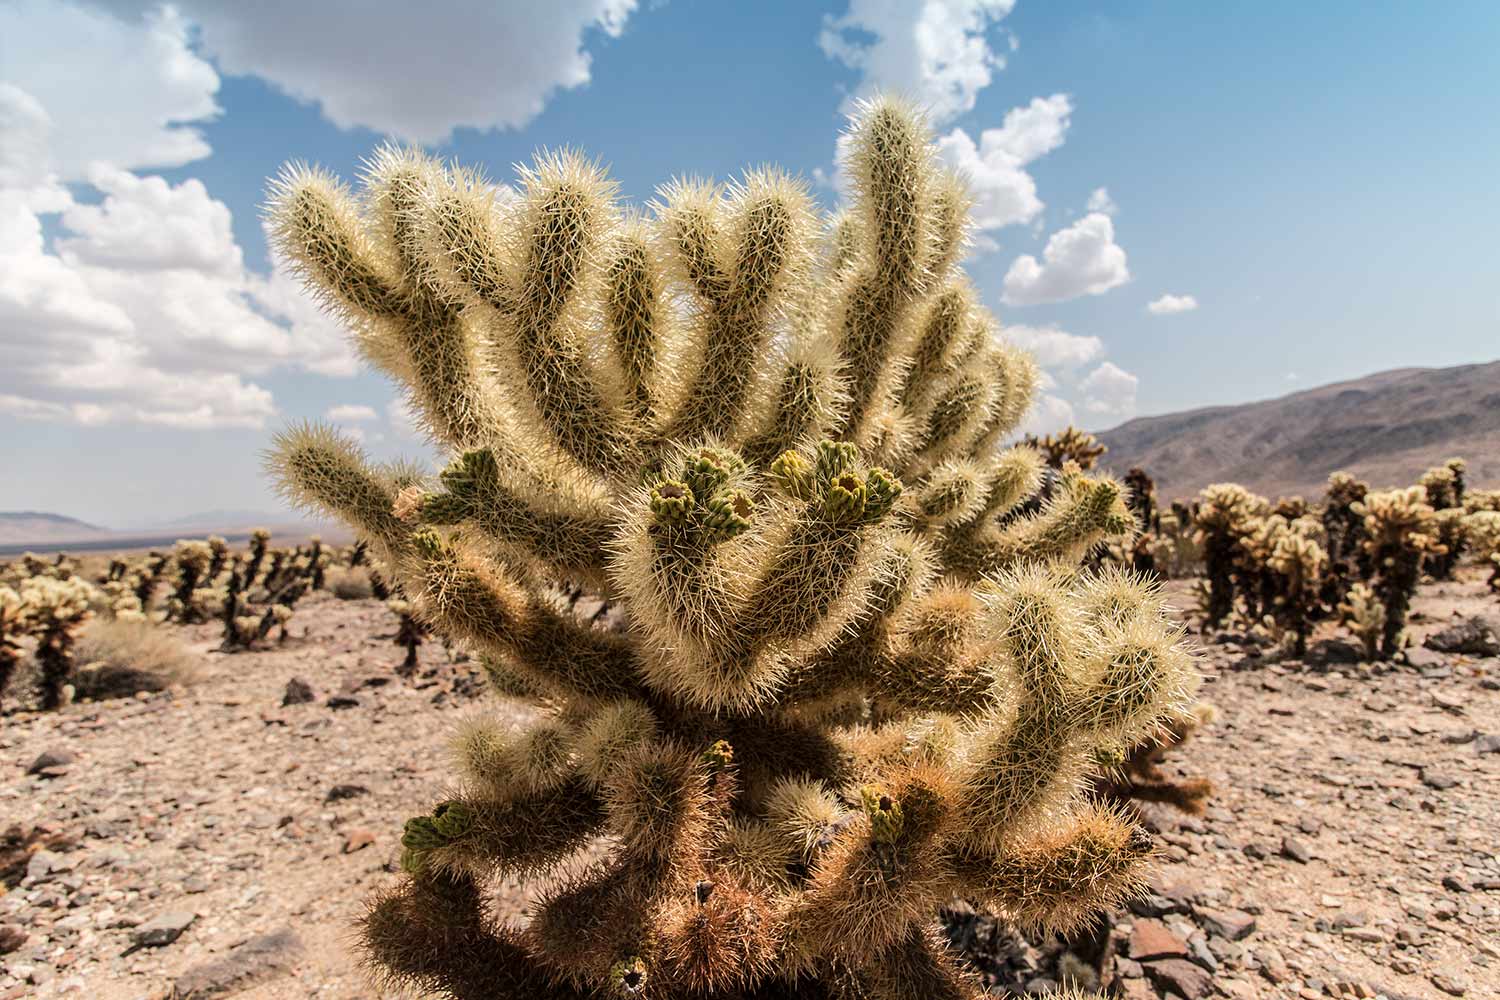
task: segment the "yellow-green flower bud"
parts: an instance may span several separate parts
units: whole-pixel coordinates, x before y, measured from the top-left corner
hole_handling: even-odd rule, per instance
[[[410,818],[405,823],[401,840],[403,847],[417,851],[426,851],[444,846],[447,839],[438,830],[436,824],[430,815]]]
[[[448,841],[464,836],[473,825],[474,815],[470,807],[461,801],[451,800],[439,804],[433,811],[432,818],[435,831]]]
[[[877,785],[865,785],[860,790],[862,806],[870,819],[872,836],[875,841],[881,843],[893,843],[900,835],[903,824],[903,816],[900,803],[882,787]]]
[[[812,464],[798,452],[791,450],[784,452],[773,461],[770,467],[771,476],[784,491],[797,499],[806,500],[811,498],[813,485],[814,471]]]
[[[645,988],[648,976],[645,962],[639,956],[632,956],[615,963],[610,970],[610,984],[618,996],[638,996]]]
[[[656,484],[651,490],[650,508],[657,524],[672,527],[681,527],[686,523],[694,504],[694,493],[686,483],[676,480],[665,480]]]
[[[824,505],[825,513],[829,520],[838,523],[847,523],[859,520],[864,515],[867,498],[867,490],[864,481],[852,473],[844,473],[831,482],[828,486],[824,496]]]
[[[891,510],[902,492],[902,484],[890,471],[875,466],[868,471],[865,482],[866,492],[865,514],[867,518],[875,519],[883,516]]]
[[[741,534],[749,527],[753,506],[748,496],[741,492],[736,491],[725,495],[716,496],[706,504],[702,524],[702,529],[706,537],[713,541],[727,540]]]

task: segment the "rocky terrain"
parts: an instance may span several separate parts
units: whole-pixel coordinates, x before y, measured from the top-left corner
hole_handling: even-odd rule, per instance
[[[1210,482],[1237,482],[1264,496],[1320,496],[1329,473],[1346,469],[1377,488],[1413,483],[1423,471],[1457,455],[1470,457],[1470,480],[1487,483],[1500,477],[1500,362],[1438,369],[1398,369],[1303,391],[1276,399],[1235,406],[1220,406],[1133,420],[1097,435],[1109,449],[1101,464],[1122,475],[1135,465],[1150,470],[1164,499],[1189,497]]]
[[[109,1000],[179,997],[344,998],[387,996],[365,980],[350,947],[350,929],[368,893],[392,877],[401,821],[430,802],[448,774],[445,734],[466,712],[526,710],[478,693],[477,676],[434,642],[422,647],[423,668],[412,681],[395,678],[394,619],[378,601],[339,601],[320,593],[299,605],[291,641],[274,651],[214,655],[216,625],[183,629],[206,660],[202,680],[186,689],[39,714],[9,713],[0,732],[0,879],[0,1000],[74,995]],[[1414,634],[1470,653],[1411,648],[1402,663],[1368,667],[1341,661],[1345,646],[1324,640],[1308,662],[1268,663],[1256,647],[1205,638],[1203,695],[1220,707],[1220,721],[1172,758],[1182,773],[1210,777],[1216,789],[1206,814],[1196,818],[1150,811],[1164,855],[1151,895],[1114,919],[1106,971],[1123,997],[1500,997],[1500,642],[1483,624],[1444,632],[1470,616],[1500,615],[1496,600],[1470,581],[1423,589]],[[1054,986],[1055,962],[980,915],[966,942],[995,979],[1044,991]],[[502,913],[519,914],[526,900],[508,885],[495,901]],[[1172,585],[1177,604],[1191,604],[1186,584]]]

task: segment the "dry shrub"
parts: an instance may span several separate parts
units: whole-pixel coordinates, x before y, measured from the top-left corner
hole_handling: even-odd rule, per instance
[[[75,649],[77,662],[82,665],[73,679],[76,699],[99,699],[131,696],[140,691],[160,691],[169,687],[194,682],[198,673],[198,661],[190,650],[168,630],[148,622],[96,618],[85,627]]]
[[[354,567],[333,567],[326,572],[326,588],[341,600],[353,600],[368,599],[374,595],[368,569],[362,566]]]

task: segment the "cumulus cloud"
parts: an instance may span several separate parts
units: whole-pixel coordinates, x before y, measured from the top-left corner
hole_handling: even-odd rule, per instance
[[[121,18],[99,8],[42,0],[0,4],[0,66],[5,81],[24,91],[42,116],[42,129],[26,132],[31,147],[12,146],[13,118],[1,117],[0,174],[8,187],[32,186],[53,173],[66,182],[83,179],[91,164],[101,160],[123,168],[179,166],[206,156],[212,151],[197,125],[216,116],[219,78],[213,66],[189,49],[189,26],[176,7],[153,4],[133,17]],[[18,160],[29,164],[30,179],[13,177],[7,167]],[[3,103],[14,114],[17,100],[14,95]]]
[[[1087,202],[1086,207],[1089,212],[1100,212],[1107,215],[1113,215],[1118,211],[1118,207],[1106,187],[1099,187],[1092,192]]]
[[[341,128],[363,127],[419,143],[442,142],[457,128],[520,128],[536,117],[557,92],[582,87],[591,80],[591,57],[586,47],[591,35],[620,36],[638,0],[550,0],[546,3],[440,3],[415,7],[399,0],[259,0],[253,3],[224,3],[219,0],[176,0],[174,6],[197,27],[200,46],[225,74],[258,76],[296,99],[316,105],[327,119]],[[129,16],[157,9],[155,0],[114,0],[109,5]]]
[[[1109,216],[1101,212],[1092,212],[1050,237],[1044,249],[1041,261],[1029,254],[1017,257],[1004,278],[1002,300],[1010,305],[1029,305],[1060,302],[1086,295],[1100,295],[1126,282],[1130,278],[1125,251],[1116,244],[1113,223]]]
[[[1193,295],[1185,295],[1166,294],[1148,304],[1147,311],[1154,315],[1172,315],[1196,310],[1199,304]]]
[[[1001,127],[981,131],[977,143],[963,128],[954,128],[937,141],[940,158],[967,178],[974,198],[973,222],[981,233],[1010,225],[1032,223],[1044,209],[1035,181],[1025,168],[1040,157],[1060,147],[1066,138],[1073,106],[1068,95],[1060,94],[1033,99],[1029,105],[1009,110]]]
[[[988,31],[1012,11],[1015,0],[862,0],[852,0],[843,16],[825,15],[818,42],[825,54],[861,74],[853,95],[859,98],[879,89],[905,94],[928,108],[935,123],[941,124],[973,109],[978,92],[990,85],[994,72],[1004,67],[1006,59],[989,44]]]
[[[1040,327],[1021,325],[1006,325],[1001,332],[1008,341],[1032,353],[1038,364],[1044,368],[1075,368],[1088,363],[1102,356],[1104,352],[1103,342],[1097,337],[1072,334],[1054,326]]]
[[[379,419],[379,415],[373,407],[361,404],[343,404],[330,407],[325,413],[325,418],[331,421],[343,423],[358,422],[371,422]]]
[[[1085,408],[1093,413],[1107,416],[1124,417],[1134,412],[1139,380],[1137,376],[1126,371],[1109,361],[1105,361],[1088,374],[1078,386],[1083,395]]]

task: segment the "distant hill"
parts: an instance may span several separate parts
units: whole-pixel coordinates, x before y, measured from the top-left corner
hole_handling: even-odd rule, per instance
[[[1412,484],[1423,471],[1456,455],[1469,461],[1469,481],[1479,487],[1500,485],[1500,362],[1438,369],[1416,368],[1398,369],[1244,405],[1216,407],[1136,419],[1097,435],[1109,449],[1101,464],[1120,475],[1133,466],[1143,467],[1155,480],[1162,499],[1187,497],[1211,482],[1234,481],[1269,497],[1298,494],[1310,499],[1321,496],[1328,474],[1343,468],[1378,487]]]
[[[73,518],[48,512],[28,511],[0,512],[0,544],[10,543],[23,544],[98,538],[109,534],[109,530]]]

